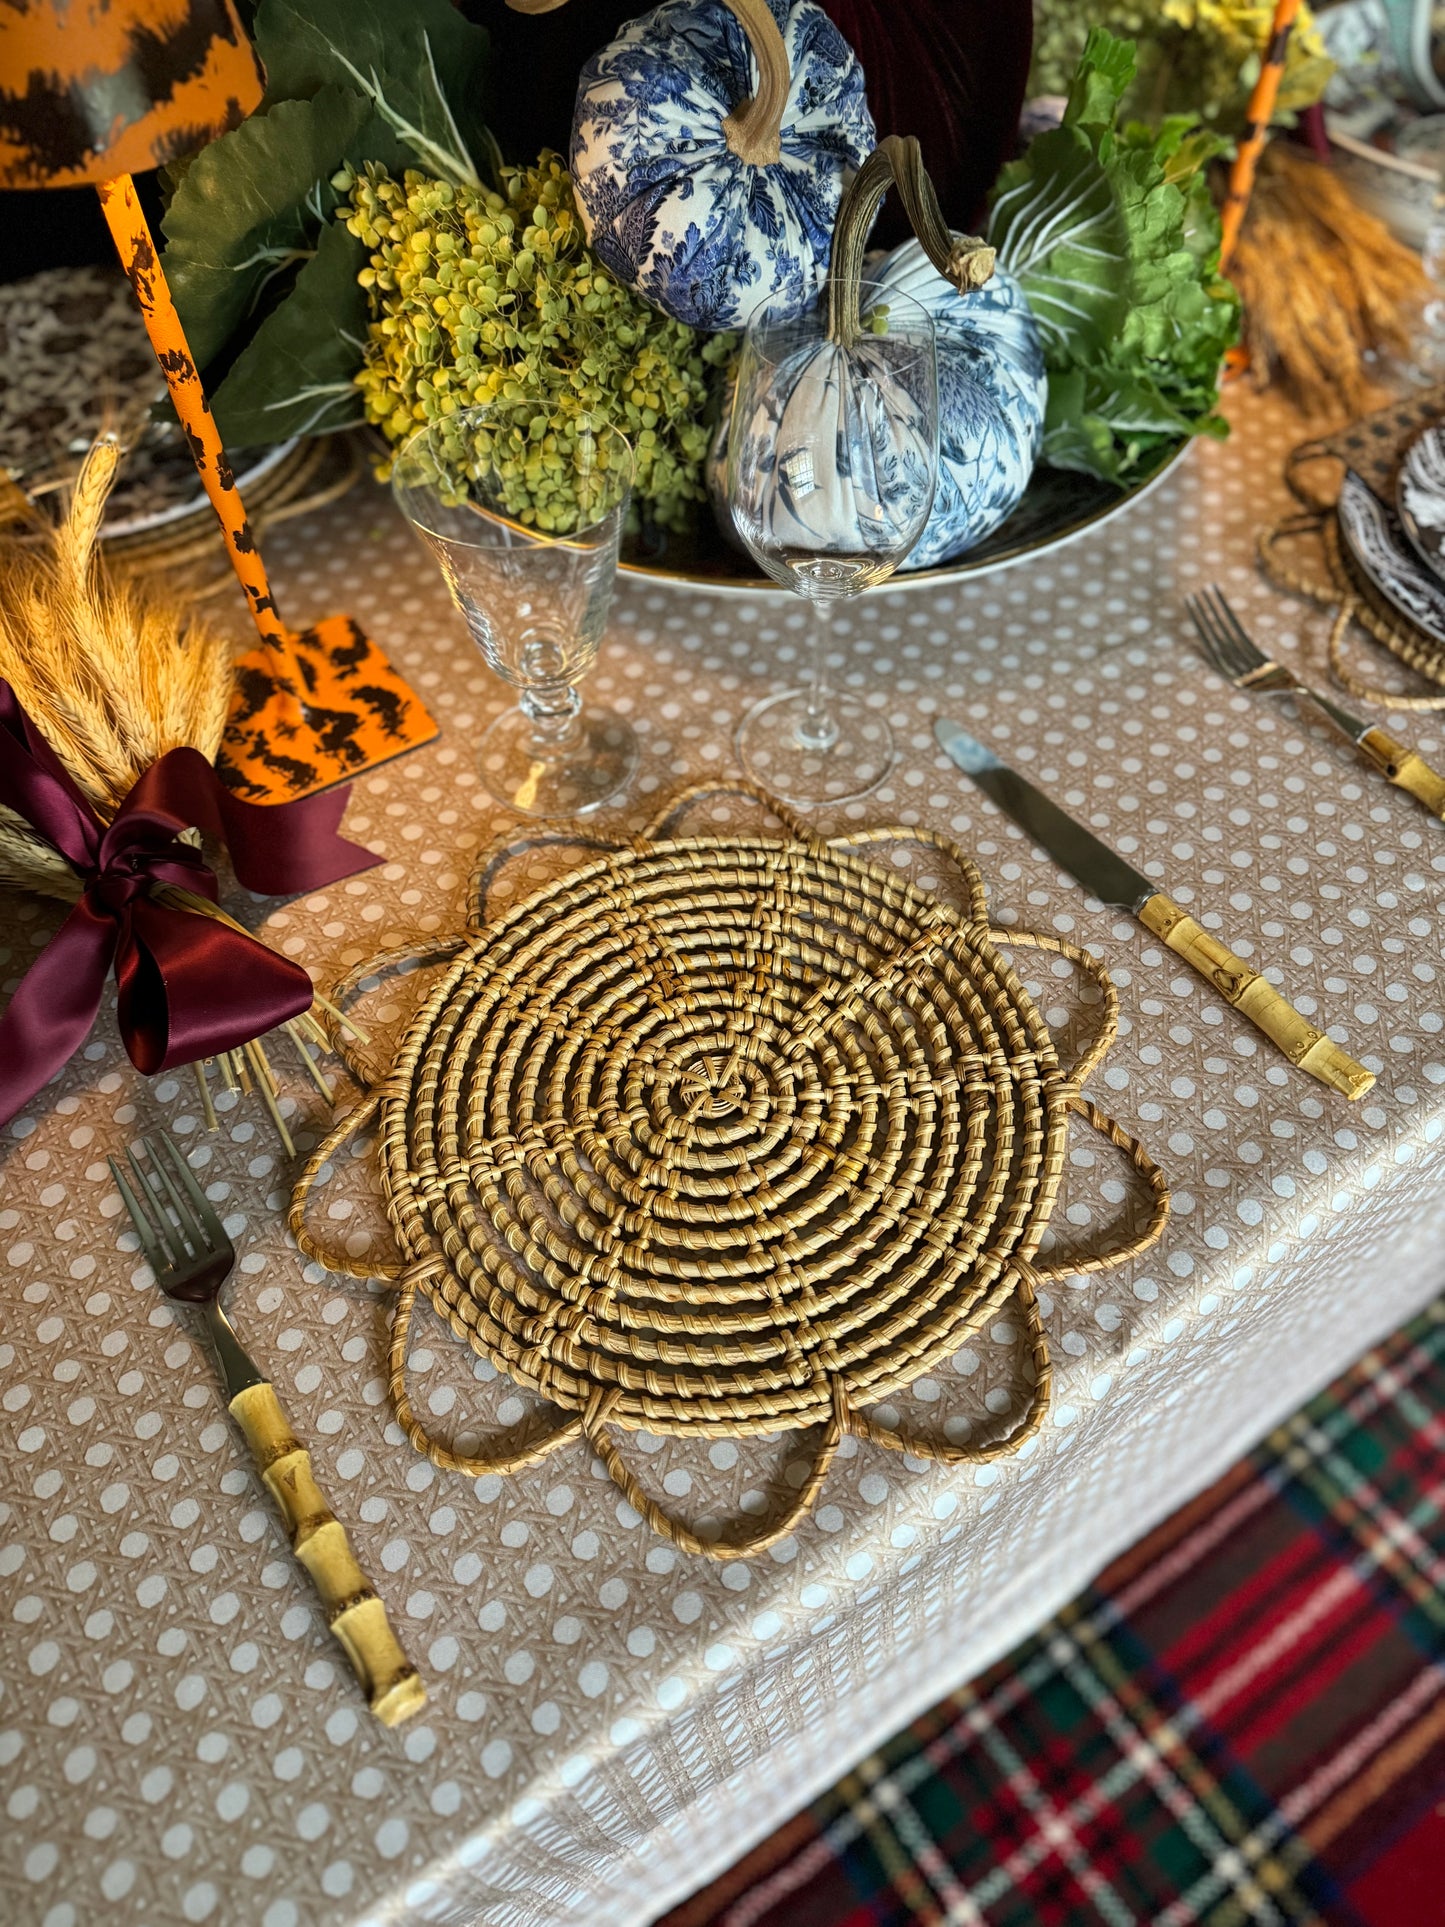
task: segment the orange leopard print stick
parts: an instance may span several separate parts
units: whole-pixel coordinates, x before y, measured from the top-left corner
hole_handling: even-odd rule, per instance
[[[265,568],[250,526],[130,175],[123,174],[99,186],[99,198],[124,268],[136,293],[147,330],[205,491],[222,525],[228,554],[264,643],[286,650],[288,639],[271,594]]]
[[[1221,272],[1227,269],[1238,240],[1277,99],[1291,33],[1300,8],[1300,0],[1277,0],[1265,60],[1249,101],[1245,125],[1238,144],[1222,211]]]

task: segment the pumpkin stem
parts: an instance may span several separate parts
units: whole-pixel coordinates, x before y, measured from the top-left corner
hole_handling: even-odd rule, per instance
[[[790,68],[785,43],[767,0],[721,0],[741,26],[759,70],[759,86],[755,95],[738,103],[722,122],[728,148],[741,159],[756,165],[769,165],[781,159],[781,129],[791,82]],[[510,9],[526,15],[541,15],[560,8],[568,0],[505,0]]]
[[[916,137],[894,135],[881,141],[846,189],[835,219],[827,290],[830,340],[851,348],[861,333],[859,293],[866,242],[888,188],[896,186],[912,229],[934,267],[962,294],[985,286],[994,271],[995,250],[977,237],[955,237],[943,216]]]
[[[721,0],[741,26],[758,67],[759,83],[755,96],[738,103],[722,122],[729,149],[743,161],[762,166],[778,162],[781,156],[780,134],[791,82],[789,61],[783,37],[767,0]]]

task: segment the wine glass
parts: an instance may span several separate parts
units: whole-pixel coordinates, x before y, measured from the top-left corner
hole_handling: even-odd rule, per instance
[[[452,594],[488,666],[520,692],[517,706],[504,712],[481,736],[479,774],[492,797],[523,814],[540,817],[574,816],[594,809],[623,791],[637,767],[637,741],[627,722],[609,712],[585,711],[577,684],[594,662],[606,623],[630,492],[633,459],[625,436],[585,415],[565,424],[552,421],[539,403],[520,400],[458,410],[419,429],[395,457],[391,483],[397,504],[437,557]]]
[[[726,493],[736,530],[759,565],[776,581],[806,598],[814,612],[810,670],[805,685],[763,699],[744,716],[736,741],[747,773],[792,803],[807,805],[846,801],[868,793],[886,778],[897,760],[891,732],[882,714],[827,687],[825,644],[831,607],[892,576],[921,536],[932,508],[938,473],[939,421],[936,350],[932,320],[920,305],[897,292],[862,283],[857,310],[863,326],[847,340],[830,332],[827,294],[802,315],[779,320],[765,314],[749,324],[740,353],[729,433]]]

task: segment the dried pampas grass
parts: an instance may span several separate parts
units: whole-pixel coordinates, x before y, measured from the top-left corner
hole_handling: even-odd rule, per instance
[[[1258,383],[1277,386],[1306,413],[1340,419],[1364,411],[1378,379],[1366,356],[1406,357],[1429,288],[1418,257],[1358,204],[1334,172],[1300,148],[1275,138],[1263,158],[1248,215],[1229,272],[1243,299],[1245,345]]]
[[[190,745],[213,761],[224,729],[232,685],[230,648],[181,603],[159,590],[109,578],[96,556],[103,510],[121,457],[117,443],[105,438],[93,447],[76,482],[63,522],[25,540],[0,543],[0,673],[99,816],[108,820],[142,773],[171,748]],[[74,872],[19,819],[0,805],[0,882],[71,900],[79,894]]]

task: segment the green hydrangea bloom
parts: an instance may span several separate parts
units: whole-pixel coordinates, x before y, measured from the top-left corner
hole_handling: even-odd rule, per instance
[[[544,151],[534,168],[504,167],[499,191],[453,184],[409,170],[399,182],[375,163],[335,181],[350,196],[346,224],[371,255],[359,279],[368,292],[372,315],[364,367],[356,377],[368,417],[395,447],[420,426],[466,407],[498,401],[534,401],[551,448],[565,450],[580,419],[614,426],[627,436],[634,453],[634,497],[658,525],[676,528],[705,493],[700,474],[708,442],[709,367],[727,359],[732,337],[705,337],[657,312],[612,278],[588,249],[567,171],[556,155]],[[554,477],[546,490],[545,522],[561,533],[576,524],[577,508]],[[517,513],[531,507],[528,481],[519,469]]]

